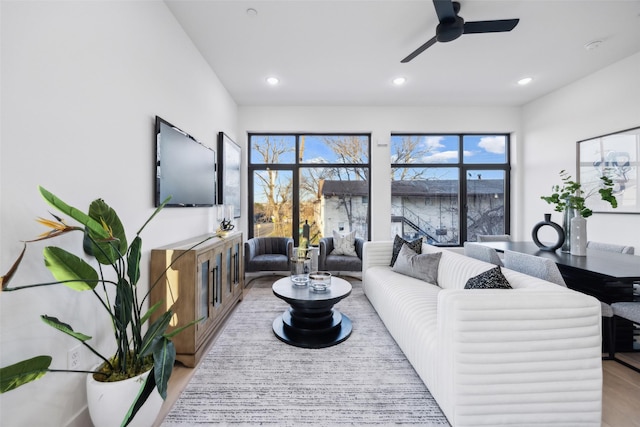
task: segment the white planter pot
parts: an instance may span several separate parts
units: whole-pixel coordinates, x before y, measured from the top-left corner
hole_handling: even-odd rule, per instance
[[[86,383],[88,406],[91,419],[95,427],[109,427],[120,426],[124,418],[150,371],[136,377],[117,382],[100,382],[93,379],[93,374],[88,374]],[[133,427],[149,427],[153,425],[160,411],[164,400],[155,389],[129,425]]]

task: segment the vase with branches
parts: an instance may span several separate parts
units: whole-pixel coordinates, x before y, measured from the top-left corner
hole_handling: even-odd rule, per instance
[[[555,211],[564,213],[564,221],[563,226],[565,233],[565,243],[561,249],[566,252],[570,251],[571,247],[570,243],[572,234],[570,224],[574,216],[585,218],[590,217],[594,212],[586,206],[586,201],[597,194],[604,201],[610,204],[612,208],[616,208],[618,204],[615,196],[613,193],[614,182],[610,178],[604,175],[600,177],[600,186],[587,191],[583,189],[581,183],[574,180],[570,174],[564,170],[560,171],[561,184],[557,184],[552,187],[552,194],[549,196],[541,196],[541,199],[550,204],[555,205]]]

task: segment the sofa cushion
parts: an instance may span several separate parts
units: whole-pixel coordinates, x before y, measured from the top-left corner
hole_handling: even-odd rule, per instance
[[[403,239],[400,236],[396,235],[394,239],[392,255],[391,261],[389,265],[393,267],[396,261],[398,255],[401,249],[404,244],[408,245],[411,250],[418,254],[422,254],[422,238],[417,239],[410,242]]]
[[[355,230],[349,233],[342,234],[334,230],[333,233],[333,241],[334,247],[330,254],[335,255],[358,256],[355,249]]]
[[[394,271],[405,275],[423,280],[428,283],[437,285],[438,266],[442,253],[440,252],[428,254],[419,254],[410,248],[407,244],[403,244],[392,269]]]
[[[465,289],[512,289],[512,288],[508,281],[501,272],[500,267],[495,267],[469,279],[465,285]]]

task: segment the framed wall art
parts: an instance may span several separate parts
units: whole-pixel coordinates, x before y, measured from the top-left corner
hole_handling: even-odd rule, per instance
[[[218,204],[223,205],[232,205],[234,208],[234,218],[239,218],[241,215],[241,147],[237,144],[223,132],[219,132],[218,139]]]
[[[577,142],[577,178],[587,195],[598,191],[601,182],[600,177],[605,175],[614,181],[614,194],[618,202],[618,207],[614,209],[608,203],[601,200],[597,194],[587,198],[586,205],[595,212],[618,213],[640,213],[640,188],[638,184],[640,179],[640,127],[633,128]]]

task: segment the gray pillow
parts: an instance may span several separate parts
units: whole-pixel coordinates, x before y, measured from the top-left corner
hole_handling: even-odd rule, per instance
[[[396,261],[398,255],[403,245],[407,244],[415,253],[420,254],[422,249],[422,237],[412,241],[407,241],[400,237],[401,236],[396,235],[394,239],[392,255],[390,266],[393,267]]]
[[[499,266],[498,266],[469,279],[465,285],[465,289],[512,289],[512,288],[508,281],[503,275]]]
[[[399,251],[396,261],[392,268],[393,271],[402,274],[422,280],[431,284],[438,285],[437,278],[439,263],[442,253],[440,252],[425,254],[418,254],[405,243]]]

